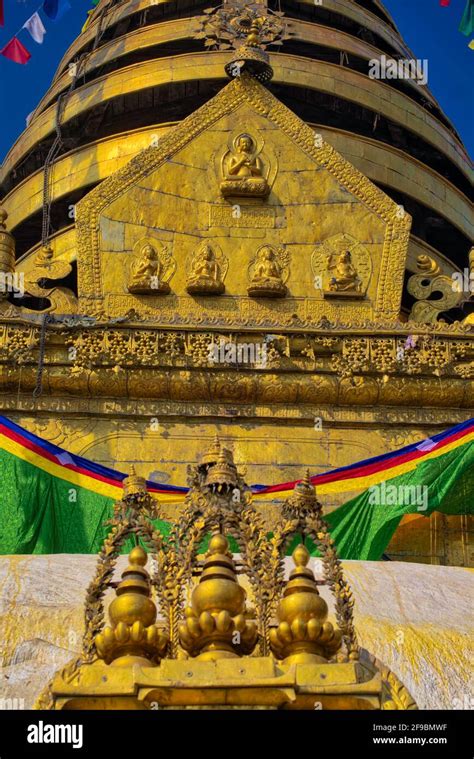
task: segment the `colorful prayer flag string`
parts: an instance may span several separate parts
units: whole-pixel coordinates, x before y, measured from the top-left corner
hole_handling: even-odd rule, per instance
[[[33,40],[38,44],[42,44],[46,30],[38,11],[42,10],[49,19],[56,22],[71,8],[69,0],[44,0],[41,4],[0,51],[1,55],[17,64],[25,64],[31,59],[31,54],[25,46],[17,37],[23,29],[28,31]],[[3,4],[3,0],[0,0],[0,25],[4,26]]]

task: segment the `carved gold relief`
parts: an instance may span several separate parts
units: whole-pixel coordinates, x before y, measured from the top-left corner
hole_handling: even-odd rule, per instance
[[[222,294],[225,290],[224,280],[228,265],[228,260],[223,255],[219,247],[214,243],[212,244],[204,240],[198,246],[191,258],[190,263],[190,274],[187,280],[187,284],[186,288],[188,293],[200,295],[217,295]]]
[[[287,293],[287,288],[285,284],[289,275],[289,253],[282,247],[276,247],[269,245],[263,245],[258,249],[256,257],[251,263],[249,267],[249,272],[250,284],[248,288],[248,295],[254,297],[265,297],[269,298],[284,297]]]
[[[311,262],[315,283],[319,285],[325,297],[337,297],[362,298],[366,294],[372,271],[372,266],[370,254],[362,244],[346,232],[334,236],[319,244],[313,253]]]
[[[315,141],[313,131],[257,82],[244,73],[233,80],[211,100],[163,136],[158,146],[145,150],[126,166],[107,179],[78,203],[77,212],[79,290],[83,299],[82,308],[91,313],[107,295],[107,310],[117,316],[127,309],[125,297],[104,293],[100,241],[101,218],[112,203],[139,186],[143,180],[162,168],[170,158],[225,117],[232,126],[231,117],[238,121],[237,109],[244,106],[256,116],[247,118],[254,157],[246,159],[253,165],[256,152],[263,165],[259,168],[270,187],[276,167],[269,143],[259,155],[258,124],[267,119],[273,130],[291,141],[297,159],[303,154],[314,162],[315,198],[317,193],[317,177],[321,169],[361,203],[380,225],[381,239],[376,245],[384,247],[378,259],[377,279],[371,302],[346,305],[347,312],[343,319],[354,319],[355,312],[360,309],[360,320],[384,316],[394,322],[399,313],[411,217],[400,214],[398,206],[344,159],[328,143]],[[322,317],[320,298],[303,300],[298,315],[302,323],[313,323]],[[149,314],[164,324],[175,317],[178,311],[181,323],[193,323],[195,316],[188,313],[186,302],[173,309],[169,313],[165,310]],[[365,291],[367,277],[355,251],[348,245],[356,272],[362,281],[361,291]],[[238,323],[245,317],[238,314],[235,305],[233,317],[223,314],[223,323]],[[275,229],[282,229],[288,221],[275,217]],[[244,133],[245,126],[229,135],[232,141]],[[216,314],[202,315],[201,324],[211,320]],[[252,210],[252,196],[243,211]],[[278,231],[271,244],[276,244],[281,235]],[[325,307],[336,309],[340,304],[332,303]],[[232,156],[233,147],[230,143],[228,159]],[[257,308],[252,314],[260,320]],[[240,148],[251,147],[244,141]],[[276,326],[281,318],[280,314],[274,321]],[[292,323],[284,316],[285,325]],[[252,165],[247,167],[252,174]]]
[[[226,151],[222,157],[222,171],[223,179],[220,185],[221,192],[224,197],[264,197],[268,195],[270,190],[266,177],[268,170],[264,171],[263,163],[259,155],[263,146],[258,146],[256,141],[249,133],[241,133],[234,138],[231,148]]]
[[[46,312],[64,314],[72,314],[77,313],[78,305],[77,300],[73,292],[67,288],[61,287],[50,287],[46,285],[46,280],[62,280],[73,270],[71,264],[63,260],[53,258],[53,252],[51,248],[45,247],[37,254],[33,268],[25,274],[24,281],[25,292],[33,297],[50,300],[50,305],[42,310]]]
[[[169,282],[176,268],[176,262],[172,259],[169,246],[155,240],[143,239],[136,243],[132,260],[130,266],[127,291],[137,294],[168,294],[170,290]]]
[[[439,273],[439,267],[433,259],[426,255],[420,255],[417,260],[418,273],[411,276],[407,284],[407,290],[417,301],[413,306],[409,318],[416,322],[429,323],[437,321],[442,313],[459,305],[464,297],[461,286],[454,278]],[[442,295],[429,301],[429,296],[440,294]]]

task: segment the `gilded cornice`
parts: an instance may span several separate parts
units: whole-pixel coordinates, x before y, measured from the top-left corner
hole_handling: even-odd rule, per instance
[[[440,330],[414,325],[414,334],[403,324],[389,336],[384,335],[380,324],[376,333],[360,330],[348,334],[340,325],[334,330],[320,328],[310,334],[291,334],[221,333],[146,329],[127,325],[77,327],[55,324],[47,330],[43,371],[43,395],[58,398],[66,392],[72,397],[90,397],[91,401],[105,397],[168,401],[175,402],[184,414],[188,403],[233,404],[237,407],[252,403],[265,416],[264,408],[282,404],[294,406],[296,418],[314,405],[361,407],[403,407],[473,408],[474,403],[474,342],[467,334],[444,327],[444,334],[437,336]],[[5,322],[0,324],[0,384],[4,397],[4,408],[10,408],[14,394],[31,393],[37,383],[40,333],[39,325]],[[222,342],[233,344],[267,344],[266,365],[260,368],[251,363],[215,363],[210,357],[208,346]],[[413,348],[406,347],[409,334]]]

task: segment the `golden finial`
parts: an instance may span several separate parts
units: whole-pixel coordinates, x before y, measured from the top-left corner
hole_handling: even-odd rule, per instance
[[[147,493],[146,479],[136,474],[135,466],[132,463],[129,468],[129,475],[125,478],[122,483],[123,489],[123,493],[124,497],[140,493]]]
[[[208,466],[216,463],[218,459],[221,449],[221,443],[218,435],[216,435],[207,452],[202,455],[200,462],[200,466]]]
[[[49,262],[53,257],[53,249],[48,244],[40,249],[35,259],[35,263],[39,263],[44,265],[44,264]]]
[[[308,566],[310,555],[306,547],[301,543],[295,549],[292,556],[295,566],[286,585],[277,613],[279,623],[277,627],[270,630],[270,644],[274,655],[288,663],[313,663],[326,661],[337,652],[341,645],[342,635],[341,630],[335,630],[332,624],[327,620],[328,610],[326,602],[320,597],[313,572]]]
[[[99,656],[108,664],[112,663],[116,666],[129,666],[137,663],[147,667],[156,662],[164,655],[168,642],[168,636],[155,624],[157,613],[156,607],[150,596],[150,579],[145,567],[148,557],[142,546],[135,546],[129,554],[129,565],[122,575],[122,580],[116,590],[116,597],[110,605],[108,613],[112,626],[106,626],[101,633],[95,636],[95,643]]]
[[[262,82],[267,82],[273,77],[273,71],[269,63],[269,56],[265,49],[268,45],[281,42],[292,34],[281,12],[274,12],[263,4],[251,5],[242,0],[231,0],[223,6],[206,10],[200,20],[200,27],[196,31],[199,38],[205,38],[207,47],[224,50],[228,50],[231,45],[235,50],[231,61],[224,67],[230,78],[238,77],[245,72]]]
[[[179,627],[180,644],[193,657],[197,657],[202,660],[215,660],[223,658],[230,658],[251,653],[257,642],[257,632],[255,622],[245,619],[245,590],[238,584],[235,569],[227,539],[220,532],[211,538],[200,580],[192,594],[192,604],[185,611],[185,620]]]

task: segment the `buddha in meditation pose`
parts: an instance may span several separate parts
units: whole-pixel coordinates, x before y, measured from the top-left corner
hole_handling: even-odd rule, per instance
[[[202,242],[194,256],[191,267],[191,273],[187,281],[187,292],[191,294],[220,294],[224,292],[225,288],[224,284],[221,279],[221,271],[214,252],[210,244],[205,241]]]
[[[161,271],[162,269],[157,252],[151,244],[146,243],[132,262],[130,269],[130,276],[128,286],[128,291],[132,293],[143,294],[169,293],[170,289],[169,284],[160,280]]]
[[[224,178],[221,184],[221,191],[224,196],[263,197],[269,194],[269,186],[264,176],[261,161],[255,154],[255,144],[251,136],[247,134],[242,134],[234,141],[234,150],[224,163]]]
[[[333,292],[360,293],[361,283],[356,270],[352,262],[351,252],[348,249],[338,254],[329,258],[328,265],[328,269],[332,276],[329,282],[329,290]]]
[[[287,289],[282,280],[282,271],[278,261],[276,252],[271,246],[265,245],[258,251],[248,292],[249,296],[270,297],[284,297],[287,293]]]

